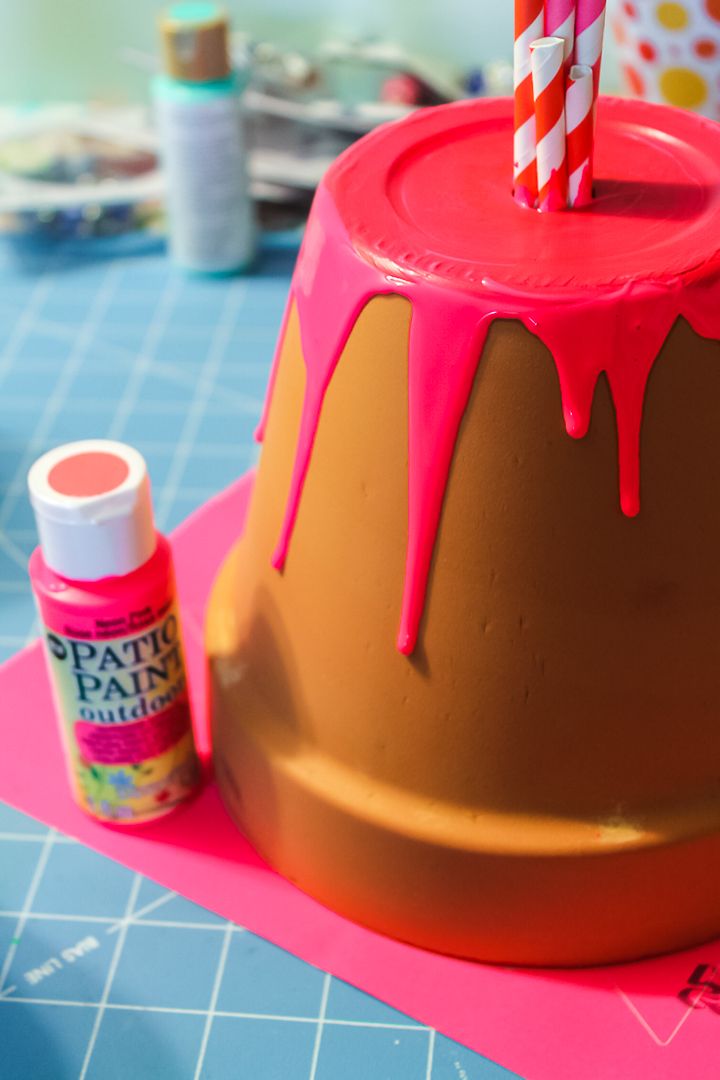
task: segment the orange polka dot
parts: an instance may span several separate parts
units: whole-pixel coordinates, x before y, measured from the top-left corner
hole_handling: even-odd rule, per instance
[[[683,4],[669,0],[666,2],[659,3],[656,8],[656,16],[661,25],[670,30],[681,30],[687,26],[689,19],[687,10]],[[720,0],[707,0],[707,3],[718,3],[720,6]]]
[[[705,5],[708,15],[713,19],[720,22],[720,0],[705,0]]]
[[[703,104],[708,97],[708,87],[706,81],[697,73],[689,69],[676,67],[678,68],[669,68],[662,72],[659,81],[660,90],[665,100],[674,105],[687,108],[694,108]]]
[[[625,77],[631,93],[638,97],[644,96],[645,90],[645,86],[644,81],[636,69],[626,63],[623,67]]]
[[[625,0],[623,4],[623,10],[626,15],[630,18],[635,18],[637,14],[636,8],[629,0]]]
[[[643,41],[638,44],[638,50],[643,59],[649,61],[653,61],[657,55],[655,48],[651,43]]]
[[[715,57],[718,53],[718,47],[716,43],[710,39],[700,39],[694,43],[694,48],[696,55],[703,59],[710,59]]]

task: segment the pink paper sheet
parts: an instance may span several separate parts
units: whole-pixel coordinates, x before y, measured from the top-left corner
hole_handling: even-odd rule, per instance
[[[242,925],[531,1080],[596,1080],[648,1078],[663,1080],[717,1075],[720,1040],[720,986],[693,989],[689,1006],[678,996],[700,964],[709,967],[695,976],[720,982],[720,942],[639,964],[572,972],[501,969],[442,957],[382,937],[340,918],[290,885],[267,867],[232,825],[211,782],[192,804],[161,822],[127,833],[97,825],[77,810],[68,796],[40,644],[35,644],[0,668],[0,798],[162,884]],[[203,610],[216,568],[241,528],[253,479],[247,476],[192,516],[173,536],[197,717],[202,716],[205,685],[202,643]],[[199,743],[207,751],[207,732],[199,731]]]

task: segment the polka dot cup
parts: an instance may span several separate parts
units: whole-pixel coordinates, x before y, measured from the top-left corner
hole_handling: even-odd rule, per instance
[[[622,70],[630,95],[644,99],[691,109],[716,120],[720,120],[720,0],[619,0],[612,22]]]

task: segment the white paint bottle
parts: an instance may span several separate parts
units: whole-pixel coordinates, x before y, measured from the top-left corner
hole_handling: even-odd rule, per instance
[[[153,81],[153,95],[167,185],[167,202],[170,255],[178,265],[188,270],[208,274],[226,274],[248,269],[256,251],[256,229],[253,203],[249,191],[247,156],[241,97],[248,77],[232,69],[229,55],[227,15],[212,2],[183,2],[170,7],[160,20],[164,70]]]

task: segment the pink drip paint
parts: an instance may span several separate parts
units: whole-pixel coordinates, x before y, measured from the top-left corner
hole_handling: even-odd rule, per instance
[[[530,190],[525,185],[518,185],[515,189],[514,194],[514,198],[519,205],[529,208],[535,208],[536,198]]]
[[[547,193],[545,197],[541,202],[539,208],[541,212],[558,212],[567,209],[567,174],[565,170],[553,170],[547,186]]]
[[[293,469],[286,513],[272,561],[274,567],[280,570],[284,566],[314,443],[324,397],[350,333],[361,310],[373,295],[396,291],[379,276],[376,268],[358,258],[327,192],[321,186],[316,197],[317,210],[309,220],[290,292],[290,305],[293,300],[297,308],[306,367],[306,382],[297,451]]]
[[[617,416],[620,506],[628,517],[640,510],[640,434],[647,379],[674,321],[683,316],[702,337],[720,338],[720,130],[673,111],[628,102],[611,104],[620,129],[658,127],[661,152],[669,126],[681,129],[696,146],[711,137],[718,152],[715,159],[681,160],[674,173],[663,157],[654,170],[686,177],[689,160],[699,177],[692,185],[669,179],[660,193],[639,180],[600,167],[599,196],[584,214],[532,215],[508,197],[477,223],[459,207],[447,226],[444,249],[463,246],[466,228],[477,234],[477,260],[470,254],[450,259],[440,253],[435,231],[444,195],[422,177],[417,185],[418,162],[445,146],[457,149],[462,133],[472,140],[476,128],[505,132],[495,159],[504,160],[512,130],[511,103],[477,102],[428,111],[364,140],[340,159],[318,191],[289,296],[297,308],[307,377],[297,450],[284,519],[272,563],[278,570],[285,564],[327,390],[358,315],[373,296],[396,294],[412,303],[408,364],[409,443],[406,571],[397,648],[408,656],[415,648],[448,477],[458,433],[490,326],[495,319],[519,320],[549,348],[557,367],[566,431],[578,439],[588,431],[596,383],[601,372],[607,375]],[[661,217],[667,202],[666,228],[689,238],[684,247],[675,240],[660,256],[627,246],[627,231],[656,236],[657,223],[648,213]],[[539,235],[550,249],[534,268],[501,260],[502,240],[529,232],[528,253]],[[649,266],[606,275],[603,251],[617,241],[616,263],[650,262]],[[629,138],[621,131],[606,159],[617,169],[623,169]],[[398,171],[409,162],[411,166],[398,189]],[[672,162],[682,157],[680,146],[672,145]],[[424,204],[417,199],[423,183],[427,188]],[[495,182],[507,184],[501,166]],[[653,271],[652,258],[665,262]],[[715,240],[706,231],[712,220]]]
[[[593,174],[592,163],[588,162],[584,166],[581,174],[576,197],[573,209],[578,210],[591,204],[593,196],[592,188]]]

